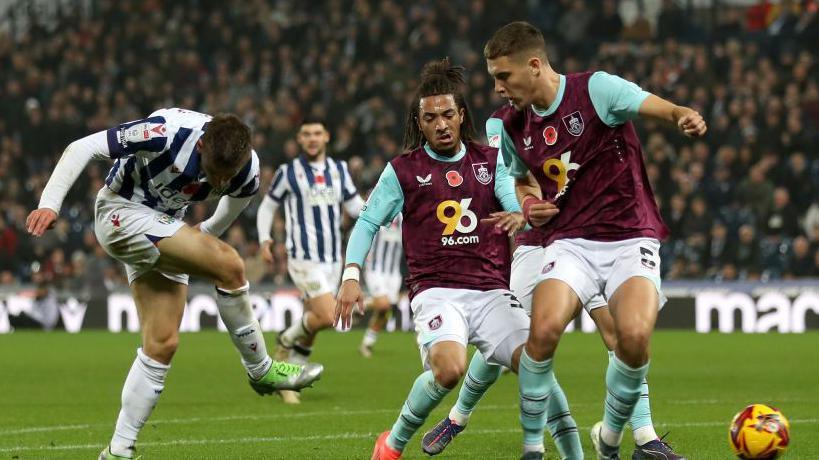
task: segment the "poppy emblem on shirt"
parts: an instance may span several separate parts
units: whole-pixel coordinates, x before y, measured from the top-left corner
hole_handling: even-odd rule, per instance
[[[199,190],[201,186],[201,183],[197,182],[193,182],[191,183],[186,185],[182,187],[181,192],[184,194],[188,195],[192,195],[196,194]]]
[[[446,172],[446,177],[448,184],[452,187],[456,187],[460,186],[463,182],[463,178],[458,171],[453,171]]]
[[[543,134],[544,140],[547,145],[550,146],[554,145],[556,143],[558,135],[556,128],[552,126],[548,126],[544,129]]]
[[[429,325],[430,330],[434,331],[440,328],[443,322],[441,315],[437,315],[432,319],[428,322],[428,327]]]

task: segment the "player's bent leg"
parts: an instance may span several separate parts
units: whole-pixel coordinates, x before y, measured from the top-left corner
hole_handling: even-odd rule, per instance
[[[218,288],[216,301],[220,316],[230,332],[232,341],[242,357],[242,362],[248,372],[252,388],[259,394],[268,394],[281,389],[300,389],[310,385],[319,378],[323,369],[320,365],[298,366],[272,361],[268,356],[262,332],[250,305],[248,293],[249,286],[245,277],[244,262],[234,248],[215,237],[198,231],[188,226],[183,226],[173,236],[159,240],[156,245],[160,253],[155,269],[175,273],[185,273],[213,280]]]
[[[451,409],[448,416],[443,419],[429,431],[425,433],[422,439],[422,451],[429,455],[436,455],[442,452],[458,434],[464,430],[474,409],[482,397],[501,374],[502,366],[487,363],[480,351],[476,351],[471,360],[459,392],[457,402]],[[518,347],[522,350],[522,346]]]
[[[121,409],[118,416],[114,433],[108,448],[100,455],[104,458],[133,458],[137,436],[152,412],[164,388],[164,380],[170,367],[169,364],[176,350],[178,342],[178,330],[184,310],[186,298],[187,286],[172,281],[152,270],[130,284],[141,323],[143,346],[137,350],[137,355],[124,383],[121,399]]]
[[[391,449],[398,452],[402,452],[411,437],[422,425],[429,414],[451,390],[456,386],[466,367],[466,348],[463,343],[447,340],[442,340],[429,345],[427,361],[431,369],[422,373],[415,381],[397,419],[384,442]]]
[[[614,322],[617,341],[614,354],[610,360],[606,375],[607,394],[605,400],[603,421],[592,428],[592,440],[600,458],[609,458],[618,453],[624,426],[632,415],[642,393],[643,383],[648,372],[649,341],[657,316],[659,297],[656,285],[650,279],[640,276],[633,276],[625,281],[614,291],[609,304]]]
[[[625,281],[614,293],[610,301],[610,308],[614,322],[617,339],[616,355],[625,363],[633,367],[641,366],[647,363],[649,359],[649,344],[658,313],[659,297],[656,285],[646,277],[634,276]]]
[[[520,418],[524,433],[524,454],[544,452],[543,432],[552,413],[553,423],[568,422],[565,440],[561,436],[555,437],[556,442],[565,441],[564,447],[567,451],[567,456],[582,456],[579,439],[573,419],[569,422],[570,414],[563,392],[554,376],[552,358],[560,338],[567,324],[574,318],[580,307],[580,300],[572,288],[564,282],[556,279],[548,279],[541,282],[536,286],[533,297],[532,313],[529,337],[520,358],[519,373],[520,406],[521,410]],[[554,418],[564,413],[566,417]]]
[[[319,331],[332,327],[334,318],[335,300],[332,294],[328,292],[306,300],[305,305],[305,312],[300,321],[294,323],[280,334],[277,339],[278,347],[275,358],[302,364],[306,364],[312,352],[312,346]]]
[[[549,359],[553,356],[563,332],[568,324],[575,316],[579,310],[580,304],[578,296],[568,284],[560,280],[554,279],[547,279],[537,285],[534,292],[529,337],[526,344],[526,352],[531,359],[538,361]]]
[[[617,341],[614,323],[614,321],[607,305],[601,307],[590,309],[586,308],[590,316],[595,323],[602,340],[607,350],[612,351],[616,348]]]
[[[391,304],[387,296],[378,296],[373,298],[371,304],[372,314],[363,338],[359,347],[359,351],[361,355],[367,358],[372,357],[372,350],[377,340],[379,334],[386,326],[391,308]]]
[[[201,232],[186,225],[180,228],[173,236],[159,240],[156,245],[160,253],[158,261],[154,268],[159,271],[173,273],[184,273],[205,278],[214,282],[218,287],[229,290],[241,288],[246,283],[244,262],[233,247],[213,236]]]

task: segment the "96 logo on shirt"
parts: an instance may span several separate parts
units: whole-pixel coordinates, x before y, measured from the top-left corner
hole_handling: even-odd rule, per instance
[[[445,246],[479,243],[479,237],[476,235],[457,237],[452,236],[456,231],[463,234],[471,233],[475,230],[478,224],[478,219],[476,214],[472,211],[468,209],[473,198],[465,198],[459,201],[447,200],[440,203],[437,207],[436,214],[439,221],[445,225],[442,235],[441,243]],[[466,224],[463,223],[464,219],[466,219]]]

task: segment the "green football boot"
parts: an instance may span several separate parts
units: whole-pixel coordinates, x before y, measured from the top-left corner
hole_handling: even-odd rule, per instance
[[[130,457],[120,456],[113,454],[110,450],[110,446],[106,446],[99,455],[98,460],[113,460],[120,459],[137,460],[141,459],[141,456]]]
[[[271,394],[280,390],[286,390],[299,391],[304,388],[312,385],[315,381],[319,380],[324,367],[320,364],[314,363],[309,363],[301,365],[278,361],[273,361],[270,369],[263,377],[257,380],[250,378],[249,382],[252,388],[260,395]]]

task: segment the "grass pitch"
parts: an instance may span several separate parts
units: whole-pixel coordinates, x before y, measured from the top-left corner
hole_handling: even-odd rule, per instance
[[[276,397],[259,398],[248,386],[236,352],[226,335],[215,332],[184,334],[158,407],[143,431],[137,448],[144,459],[356,459],[369,458],[375,437],[392,424],[421,365],[411,333],[381,334],[373,359],[361,359],[356,350],[362,330],[344,334],[322,332],[316,345],[315,360],[326,364],[325,374],[315,388],[305,390],[300,406],[286,406]],[[779,407],[791,421],[792,444],[785,459],[819,459],[819,368],[815,356],[819,346],[819,334],[706,335],[683,332],[657,332],[653,341],[653,358],[649,378],[654,419],[659,435],[667,431],[674,446],[691,459],[728,459],[727,430],[732,416],[749,403],[762,402]],[[138,335],[88,331],[80,334],[17,332],[0,338],[0,459],[94,458],[110,438],[119,406],[121,387],[139,344]],[[504,375],[474,412],[470,425],[439,458],[518,458],[521,438],[518,421],[516,376]],[[557,353],[556,372],[570,402],[588,458],[594,458],[587,429],[602,416],[606,354],[598,336],[574,333],[565,336]],[[445,416],[457,396],[453,391],[428,420],[424,430]],[[405,459],[421,459],[420,432],[407,447]],[[632,440],[627,433],[622,458],[630,458]],[[557,458],[547,434],[547,458]],[[267,335],[268,344],[275,344],[273,335]]]

